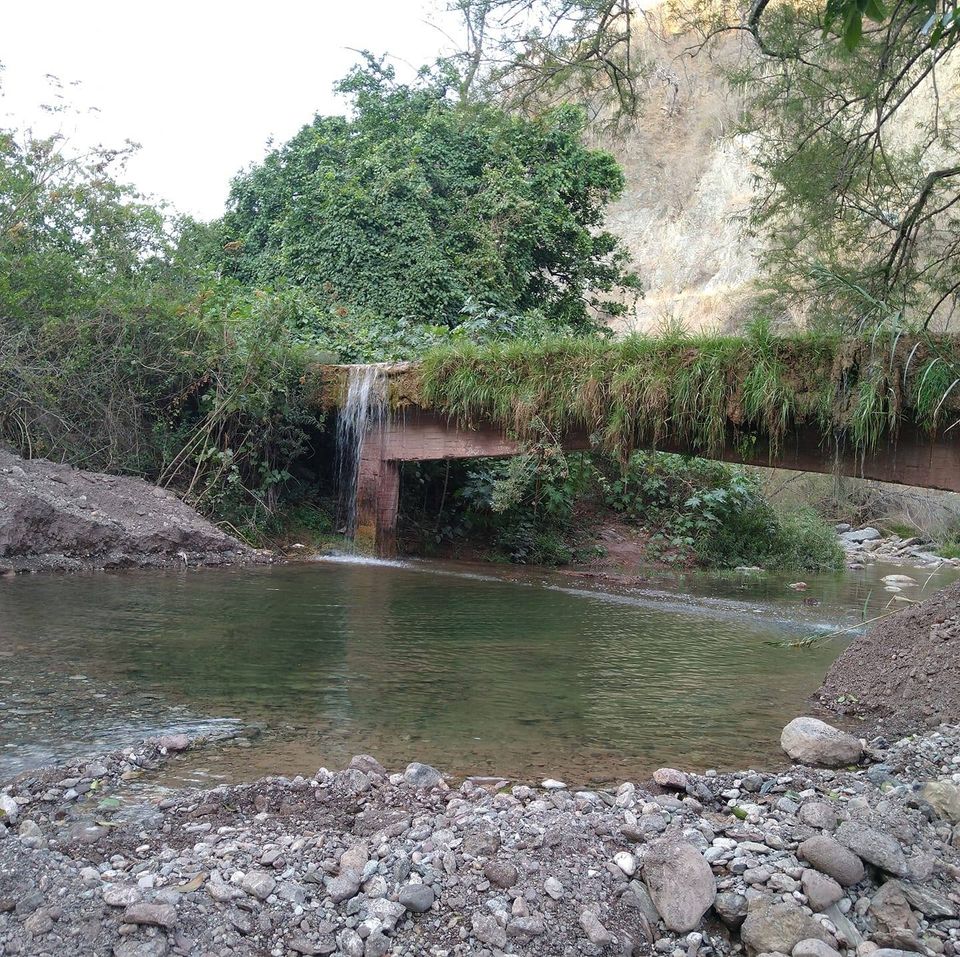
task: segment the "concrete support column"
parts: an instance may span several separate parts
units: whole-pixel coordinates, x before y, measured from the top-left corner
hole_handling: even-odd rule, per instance
[[[364,441],[357,469],[355,541],[360,549],[385,558],[396,554],[396,526],[399,498],[399,462],[384,458],[385,449],[384,436],[381,431],[367,436]]]

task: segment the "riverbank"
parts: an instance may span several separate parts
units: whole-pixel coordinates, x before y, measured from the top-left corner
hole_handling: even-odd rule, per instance
[[[169,491],[136,478],[90,472],[41,459],[24,459],[0,447],[0,574],[45,571],[71,571],[103,569],[265,563],[274,557],[268,552],[252,549],[213,525]]]
[[[1,793],[7,826],[0,826],[0,954],[48,953],[156,957],[171,954],[251,954],[292,955],[617,954],[724,955],[744,946],[749,954],[777,952],[806,957],[870,953],[882,946],[951,957],[960,952],[960,727],[945,726],[910,740],[869,742],[867,767],[833,771],[796,766],[788,771],[698,775],[662,770],[648,786],[628,781],[615,790],[572,791],[556,780],[534,788],[494,780],[447,782],[437,770],[417,763],[391,775],[372,758],[358,755],[343,771],[320,770],[310,778],[268,778],[248,785],[150,796],[150,772],[199,743],[177,736],[58,768],[22,775]]]

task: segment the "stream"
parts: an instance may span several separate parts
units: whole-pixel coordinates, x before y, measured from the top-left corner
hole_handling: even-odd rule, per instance
[[[929,572],[877,563],[862,570],[803,576],[805,592],[788,588],[797,575],[653,573],[640,584],[614,585],[565,571],[418,561],[378,562],[345,557],[272,567],[0,578],[0,778],[80,753],[107,750],[159,732],[244,730],[233,745],[188,753],[165,772],[171,784],[233,783],[268,774],[313,773],[319,766],[342,767],[356,753],[371,753],[392,770],[422,760],[455,775],[499,775],[526,782],[554,776],[575,785],[640,778],[663,764],[699,769],[783,764],[777,741],[782,724],[804,710],[830,664],[856,632],[797,649],[786,644],[812,634],[827,634],[883,612],[896,597],[884,589],[883,575],[908,574],[918,582],[899,594],[916,600],[958,578],[956,567]]]

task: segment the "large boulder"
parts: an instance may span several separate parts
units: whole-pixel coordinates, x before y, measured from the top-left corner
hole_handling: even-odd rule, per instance
[[[796,904],[784,902],[774,903],[768,899],[752,902],[748,915],[741,928],[741,939],[751,957],[758,954],[776,952],[789,955],[800,941],[818,940],[834,947],[835,941],[821,925]]]
[[[837,840],[863,860],[874,865],[884,871],[902,877],[909,875],[909,866],[900,844],[890,835],[865,825],[851,821],[846,821],[841,824],[836,833]]]
[[[705,912],[713,905],[716,895],[716,882],[710,867],[697,849],[684,841],[663,839],[649,845],[643,866],[643,877],[658,913],[668,929],[684,933],[694,930],[699,924]]]
[[[882,946],[911,949],[918,947],[920,943],[916,935],[919,925],[901,888],[895,880],[886,883],[875,893],[870,901],[867,913],[872,925],[872,940]]]
[[[805,764],[838,767],[857,763],[862,755],[862,747],[858,739],[816,718],[804,716],[796,718],[786,725],[781,734],[781,748],[794,760]]]
[[[921,789],[921,794],[939,816],[955,823],[960,822],[960,785],[954,784],[946,780],[926,782]]]
[[[816,835],[801,843],[798,848],[798,856],[818,871],[827,875],[843,886],[849,886],[859,883],[864,877],[865,872],[862,860],[849,849],[828,835]]]

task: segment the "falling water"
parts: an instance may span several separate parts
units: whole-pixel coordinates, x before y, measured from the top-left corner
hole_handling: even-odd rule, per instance
[[[339,412],[337,423],[337,470],[339,497],[338,506],[338,526],[351,538],[356,530],[356,488],[360,458],[365,438],[368,433],[383,426],[387,409],[387,382],[384,364],[349,365],[346,398]]]

